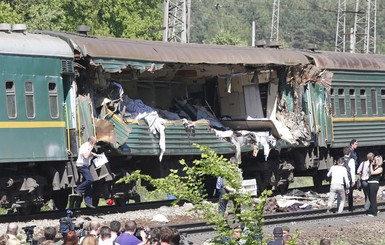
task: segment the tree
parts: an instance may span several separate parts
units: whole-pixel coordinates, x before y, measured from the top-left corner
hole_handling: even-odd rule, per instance
[[[216,244],[224,244],[224,239],[229,237],[225,244],[238,244],[235,240],[231,238],[232,229],[229,229],[227,220],[218,212],[216,204],[207,201],[207,194],[204,188],[204,181],[205,177],[210,176],[221,177],[225,178],[230,186],[238,191],[234,193],[225,194],[224,198],[234,200],[234,208],[228,211],[233,214],[236,221],[248,228],[242,236],[246,243],[244,244],[265,244],[262,239],[263,235],[263,209],[269,195],[271,195],[271,191],[267,191],[263,192],[257,202],[249,193],[241,191],[241,186],[240,175],[234,169],[226,158],[218,155],[212,150],[207,147],[197,145],[201,151],[201,158],[194,160],[190,167],[183,159],[179,162],[182,166],[182,172],[175,169],[170,170],[170,174],[163,178],[155,179],[148,175],[141,174],[140,171],[135,171],[130,175],[119,180],[118,183],[128,183],[134,180],[139,181],[144,180],[149,182],[158,191],[171,194],[177,197],[174,204],[181,200],[186,200],[190,202],[194,205],[192,211],[196,211],[203,219],[207,220],[209,224],[214,224],[218,236],[214,238],[212,242]],[[242,210],[242,212],[236,212],[236,210]]]
[[[154,40],[160,40],[162,32],[153,30],[160,30],[163,21],[162,14],[162,2],[155,0],[143,0],[139,1],[131,0],[98,0],[84,1],[62,0],[43,0],[39,1],[29,0],[15,0],[11,1],[0,1],[0,18],[2,22],[13,23],[26,23],[29,30],[40,30],[63,31],[74,32],[77,26],[82,24],[90,26],[90,35],[96,35]]]
[[[23,19],[23,16],[19,14],[13,9],[12,8],[10,4],[5,2],[0,2],[0,23],[21,23]]]

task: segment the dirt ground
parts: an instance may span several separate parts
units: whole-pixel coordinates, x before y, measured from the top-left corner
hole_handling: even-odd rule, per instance
[[[384,223],[385,213],[379,213],[378,217],[371,217],[364,215],[352,218],[348,217],[340,219],[332,219],[321,222],[310,222],[298,224],[289,224],[292,234],[295,234],[295,230],[298,230],[299,236],[297,240],[297,244],[308,244],[312,245],[319,244],[321,239],[329,239],[333,245],[378,245],[385,244],[385,234]]]

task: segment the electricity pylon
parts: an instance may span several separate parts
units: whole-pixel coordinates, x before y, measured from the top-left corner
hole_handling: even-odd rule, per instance
[[[340,52],[345,52],[349,51],[355,53],[376,53],[376,24],[377,0],[355,0],[355,11],[348,11],[346,5],[347,7],[347,0],[338,0],[338,12],[336,34],[335,51]],[[351,33],[346,33],[347,23],[347,13],[355,13],[353,27]],[[346,48],[346,41],[349,34],[350,40],[350,48],[348,51]]]
[[[277,42],[278,42],[279,36],[279,14],[280,0],[274,0],[273,6],[272,17],[272,21],[270,38],[270,42],[276,41]]]
[[[175,42],[188,43],[190,40],[190,18],[191,4],[191,0],[164,0],[164,22],[163,41],[168,42]]]

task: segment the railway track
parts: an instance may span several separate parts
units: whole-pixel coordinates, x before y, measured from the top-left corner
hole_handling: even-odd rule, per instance
[[[264,226],[282,226],[286,224],[302,222],[317,221],[326,221],[329,219],[334,219],[364,215],[365,215],[365,211],[363,205],[354,205],[354,212],[349,212],[345,209],[343,213],[332,213],[334,212],[327,213],[327,209],[322,209],[299,211],[264,215],[265,223],[264,221]],[[196,222],[192,223],[169,225],[179,230],[183,234],[186,239],[194,244],[202,244],[200,243],[208,239],[213,238],[216,234],[213,225],[210,225],[205,222]],[[381,203],[378,203],[378,208],[380,212],[385,212],[385,202]]]
[[[173,201],[167,200],[163,201],[147,202],[135,203],[131,203],[128,205],[119,207],[114,205],[112,206],[102,206],[95,209],[79,208],[81,209],[72,209],[73,215],[74,219],[75,218],[82,215],[95,216],[101,214],[124,213],[125,212],[141,210],[150,209],[156,209],[163,206],[171,206]],[[43,211],[35,214],[25,215],[21,215],[17,213],[12,214],[0,215],[0,223],[17,222],[26,222],[31,220],[42,219],[59,219],[64,216],[66,216],[66,211]]]
[[[96,209],[88,209],[84,208],[76,209],[72,209],[74,217],[85,215],[93,215],[95,216],[101,214],[122,213],[131,211],[135,211],[147,209],[156,209],[162,206],[171,206],[172,201],[168,200],[163,201],[147,202],[135,203],[131,203],[125,206],[101,206]],[[25,215],[21,215],[17,213],[8,214],[0,215],[0,223],[17,222],[25,222],[30,220],[43,219],[58,219],[66,215],[66,211],[43,211],[35,214]],[[289,195],[297,190],[304,192],[312,191],[316,191],[318,193],[324,193],[328,191],[330,186],[326,185],[319,189],[314,189],[314,187],[306,187],[289,189],[287,193],[283,193]],[[212,201],[216,202],[216,199],[212,199]],[[277,194],[284,194],[282,193],[274,193]],[[179,203],[183,204],[184,202]]]

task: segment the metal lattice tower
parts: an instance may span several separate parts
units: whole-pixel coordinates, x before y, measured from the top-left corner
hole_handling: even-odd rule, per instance
[[[272,21],[271,30],[270,41],[278,41],[279,29],[279,14],[280,0],[274,0],[272,15]]]
[[[338,12],[336,33],[335,52],[345,52],[349,51],[355,53],[376,53],[376,22],[377,0],[355,0],[355,10],[351,11],[347,11],[347,4],[348,0],[339,0],[338,5]],[[347,23],[347,13],[354,13],[354,22],[349,26],[353,26],[353,27],[350,33],[346,33]],[[346,48],[346,40],[349,40],[347,37],[349,34],[350,40],[350,47],[348,51]],[[350,0],[353,3],[354,0]]]
[[[188,43],[190,40],[190,18],[191,4],[191,0],[164,0],[164,22],[163,41],[168,42],[175,42]]]
[[[354,29],[354,34],[355,40],[352,52],[361,53],[376,53],[376,12],[377,0],[356,0],[356,7]]]
[[[346,34],[346,0],[339,0],[338,2],[338,6],[337,25],[336,32],[335,51],[338,52],[345,52]]]

